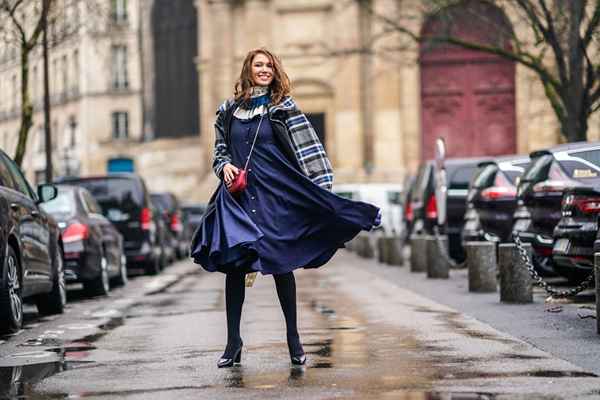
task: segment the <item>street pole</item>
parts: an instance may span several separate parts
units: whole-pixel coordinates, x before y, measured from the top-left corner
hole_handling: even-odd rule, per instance
[[[45,172],[46,178],[46,183],[53,182],[52,146],[50,106],[49,79],[48,40],[47,36],[48,30],[48,22],[49,0],[44,0],[43,11],[42,9],[43,27],[42,39],[43,45],[44,92],[44,114],[45,136],[45,148],[46,168]]]

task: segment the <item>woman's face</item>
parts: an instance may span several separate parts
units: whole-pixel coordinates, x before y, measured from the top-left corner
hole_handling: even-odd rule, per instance
[[[273,66],[269,58],[265,54],[259,53],[254,56],[252,63],[252,78],[255,85],[260,86],[269,86],[273,79]]]

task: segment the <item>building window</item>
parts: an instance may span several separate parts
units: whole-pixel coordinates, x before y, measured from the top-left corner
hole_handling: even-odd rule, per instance
[[[11,110],[16,112],[18,100],[18,93],[17,76],[13,75],[11,79],[12,89],[12,105]]]
[[[35,104],[38,100],[38,69],[35,65],[32,69],[31,85],[32,91],[32,102]]]
[[[69,139],[64,142],[67,143],[70,148],[75,148],[77,144],[76,139],[77,128],[78,126],[76,118],[73,114],[69,117],[68,124],[68,138]]]
[[[45,130],[43,126],[38,127],[37,142],[37,152],[41,154],[45,152]]]
[[[79,52],[80,51],[76,50],[73,53],[73,86],[75,93],[78,93],[79,89]]]
[[[67,55],[63,55],[62,60],[61,70],[62,74],[62,93],[61,93],[63,97],[66,97],[69,89],[68,62]]]
[[[113,139],[128,139],[128,112],[112,112],[112,130],[113,134],[112,135]]]
[[[126,22],[128,18],[127,11],[127,0],[112,0],[111,9],[111,15],[113,22],[120,23]]]
[[[112,85],[113,89],[124,89],[128,88],[127,52],[127,47],[123,45],[113,45],[112,48]]]

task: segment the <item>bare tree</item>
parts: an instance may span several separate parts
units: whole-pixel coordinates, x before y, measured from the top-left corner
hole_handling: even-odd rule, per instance
[[[29,74],[31,53],[39,42],[43,29],[44,18],[48,13],[54,0],[41,0],[34,3],[30,0],[0,0],[0,9],[4,30],[4,35],[9,45],[17,47],[20,51],[20,69],[21,83],[20,87],[21,107],[21,125],[19,131],[17,145],[14,158],[17,164],[21,166],[24,156],[29,132],[33,124],[33,107],[29,92]]]
[[[428,46],[455,46],[496,55],[520,64],[534,73],[541,83],[558,121],[564,137],[568,142],[586,140],[589,117],[600,109],[600,37],[599,29],[600,19],[600,1],[595,0],[423,0],[419,15],[410,9],[400,18],[393,18],[376,12],[369,0],[356,0],[360,6],[368,10],[375,19],[409,38],[416,43]],[[495,42],[478,40],[460,34],[462,28],[457,25],[459,13],[461,22],[467,21],[475,28],[493,32],[504,39]],[[493,7],[505,17],[511,16],[508,25],[498,24],[498,20],[481,13],[482,4]],[[434,21],[435,29],[414,29],[416,19],[423,21]]]
[[[14,48],[19,51],[20,81],[20,103],[21,121],[14,158],[18,165],[22,164],[26,152],[29,133],[32,126],[34,109],[30,93],[29,81],[30,61],[34,54],[36,47],[41,45],[44,26],[44,22],[47,22],[48,45],[51,49],[63,40],[79,32],[82,28],[87,27],[93,32],[103,32],[110,27],[106,24],[110,3],[104,0],[0,0],[0,39],[3,45]],[[80,12],[85,15],[90,17],[83,21],[80,16]],[[70,6],[72,12],[68,15],[67,10]],[[50,128],[48,123],[46,129]]]

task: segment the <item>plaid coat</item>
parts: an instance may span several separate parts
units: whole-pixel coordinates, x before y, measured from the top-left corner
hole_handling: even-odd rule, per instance
[[[301,112],[292,98],[287,95],[280,104],[269,107],[269,118],[272,123],[273,131],[283,151],[294,165],[316,184],[330,191],[333,183],[333,173],[331,165],[323,147],[307,117]],[[231,99],[226,101],[218,108],[215,126],[216,140],[215,138],[213,169],[218,178],[222,179],[222,169],[226,163],[231,162],[231,157],[228,148],[230,142],[229,133],[232,116],[238,104]]]

